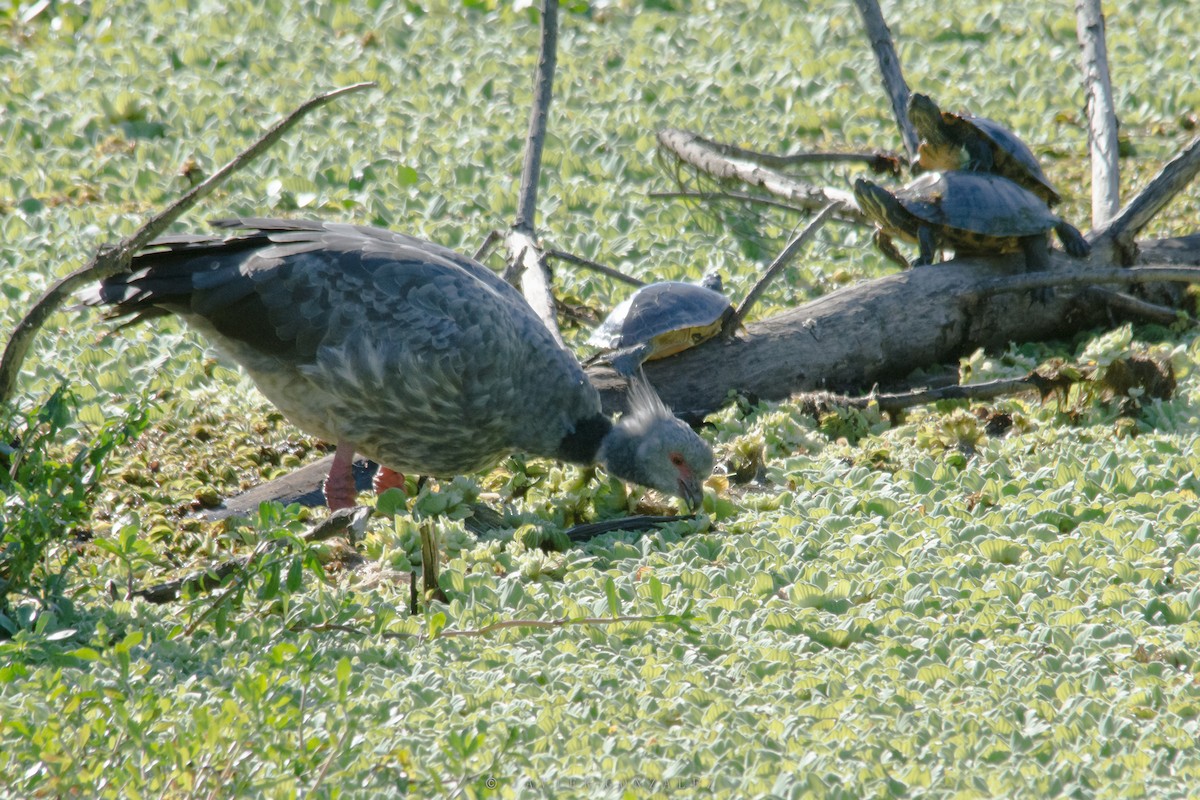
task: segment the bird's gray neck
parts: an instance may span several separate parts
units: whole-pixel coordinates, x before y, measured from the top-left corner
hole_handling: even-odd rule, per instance
[[[613,428],[612,420],[601,414],[596,415],[576,422],[575,429],[561,440],[556,456],[560,460],[571,463],[590,465],[596,462],[601,444]]]
[[[644,474],[637,454],[641,437],[633,432],[628,426],[615,425],[604,439],[596,458],[606,470],[622,478],[647,485],[651,485]]]

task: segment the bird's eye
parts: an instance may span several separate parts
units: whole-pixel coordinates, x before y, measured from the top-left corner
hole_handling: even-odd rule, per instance
[[[677,467],[681,467],[684,466],[685,461],[683,456],[679,453],[671,453],[670,456],[671,463]]]

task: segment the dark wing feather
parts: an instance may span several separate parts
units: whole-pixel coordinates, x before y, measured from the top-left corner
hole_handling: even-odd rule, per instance
[[[323,438],[353,440],[361,451],[394,467],[438,474],[477,470],[512,449],[552,455],[577,421],[599,413],[599,401],[572,355],[557,345],[520,294],[487,268],[448,249],[401,234],[375,228],[292,220],[243,219],[218,221],[218,227],[242,230],[227,237],[169,237],[135,256],[131,272],[106,280],[89,302],[115,305],[114,313],[146,315],[163,308],[183,315],[242,364],[267,396],[298,425]]]

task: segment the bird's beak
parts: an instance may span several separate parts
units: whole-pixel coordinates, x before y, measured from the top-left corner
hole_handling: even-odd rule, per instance
[[[703,489],[701,483],[693,476],[681,477],[679,481],[679,494],[684,500],[688,508],[689,512],[694,513],[700,509],[703,501]]]

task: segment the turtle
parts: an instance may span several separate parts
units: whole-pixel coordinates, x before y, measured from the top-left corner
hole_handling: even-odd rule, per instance
[[[1062,200],[1061,196],[1047,178],[1032,150],[1013,132],[998,122],[964,113],[943,112],[932,99],[923,94],[915,93],[910,96],[907,108],[908,117],[922,139],[915,166],[921,170],[942,171],[964,169],[995,174],[1007,178],[1036,195],[1052,208]],[[1091,246],[1074,226],[1064,220],[1055,227],[1069,252],[1072,248],[1083,251],[1078,255],[1086,255]]]
[[[922,140],[919,146],[917,164],[921,170],[946,171],[961,169],[998,174],[1011,180],[1037,195],[1051,208],[1061,201],[1061,196],[1048,180],[1032,150],[1013,132],[994,120],[963,113],[943,112],[933,100],[924,94],[913,93],[908,100],[907,115]]]
[[[660,281],[642,286],[615,308],[588,339],[588,344],[604,349],[596,356],[609,362],[618,373],[627,376],[633,375],[644,361],[658,359],[683,351],[717,335],[735,310],[723,293],[721,277],[716,272],[706,275],[700,284],[681,281]]]
[[[893,235],[918,244],[920,253],[915,266],[932,264],[939,250],[949,247],[960,255],[1024,252],[1026,271],[1040,271],[1049,267],[1049,230],[1057,230],[1068,253],[1077,257],[1086,253],[1085,242],[1063,235],[1060,218],[1037,196],[1004,177],[982,173],[961,171],[927,172],[894,193],[862,177],[854,183],[854,194],[861,209],[878,227],[876,242],[885,255],[906,267],[908,263],[889,240]]]
[[[643,377],[630,380],[630,410],[614,422],[602,412],[600,397],[574,356],[554,338],[518,291],[480,263],[436,244],[385,229],[322,221],[240,218],[214,222],[229,235],[174,235],[160,238],[134,255],[128,270],[103,280],[84,293],[84,304],[107,307],[110,317],[149,318],[176,313],[242,366],[263,393],[297,427],[337,446],[324,491],[331,510],[354,504],[352,465],[355,451],[380,463],[385,487],[407,471],[423,475],[454,475],[485,470],[513,451],[580,464],[599,463],[619,478],[679,496],[694,510],[713,465],[712,448],[685,423],[670,412]]]

